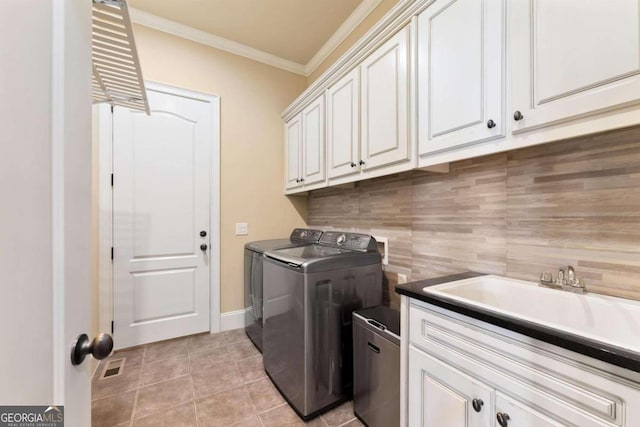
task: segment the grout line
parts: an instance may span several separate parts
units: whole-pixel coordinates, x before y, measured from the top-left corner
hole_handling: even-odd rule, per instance
[[[357,419],[358,418],[354,416],[353,418],[342,424],[336,427],[343,427]]]
[[[195,389],[193,383],[193,379],[191,375],[192,374],[189,374],[189,378],[192,396],[192,402],[195,416],[196,426],[197,427],[199,426],[199,421],[198,417],[197,406],[195,400]]]
[[[136,391],[133,404],[132,411],[130,418],[130,425],[132,425],[137,408],[138,398],[140,389],[136,389]]]

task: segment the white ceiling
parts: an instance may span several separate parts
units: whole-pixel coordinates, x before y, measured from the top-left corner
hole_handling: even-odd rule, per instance
[[[368,0],[128,0],[128,4],[135,9],[226,39],[301,65],[307,64],[351,15],[361,3],[368,3],[369,11],[379,2]]]

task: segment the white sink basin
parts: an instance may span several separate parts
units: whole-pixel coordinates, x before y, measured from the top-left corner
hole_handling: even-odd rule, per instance
[[[589,293],[581,295],[559,290],[541,287],[536,283],[488,275],[423,288],[425,293],[435,295],[446,300],[453,300],[490,311],[508,317],[531,322],[635,352],[640,353],[640,302],[626,299],[605,296]]]

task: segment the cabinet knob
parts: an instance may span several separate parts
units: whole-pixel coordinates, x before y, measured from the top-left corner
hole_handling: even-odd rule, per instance
[[[296,181],[296,183],[300,183],[300,179],[297,178]]]
[[[365,162],[362,160],[360,160],[359,163],[361,165],[365,165]]]
[[[484,404],[483,400],[482,399],[474,398],[472,401],[472,406],[476,413],[477,412],[481,412],[482,407]]]
[[[304,178],[300,178],[300,181],[298,182],[302,182],[300,183],[304,182]]]
[[[496,123],[491,119],[487,121],[487,127],[490,129],[494,128],[496,125]]]
[[[208,248],[207,244],[201,244],[200,247],[201,251],[206,251]]]
[[[352,168],[357,166],[356,163],[352,162],[351,163],[350,165]]]
[[[515,111],[513,117],[515,121],[519,121],[523,119],[524,118],[523,114],[519,111]]]
[[[506,413],[504,413],[498,412],[496,417],[499,425],[502,427],[506,427],[508,426],[508,422],[510,419],[509,415]]]

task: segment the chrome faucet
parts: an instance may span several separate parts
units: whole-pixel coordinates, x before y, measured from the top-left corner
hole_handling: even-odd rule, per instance
[[[560,289],[575,293],[582,294],[587,293],[584,280],[576,275],[575,270],[570,264],[565,271],[565,268],[560,268],[558,272],[557,279],[555,280],[550,272],[543,272],[540,277],[539,284],[542,286],[556,289]]]

